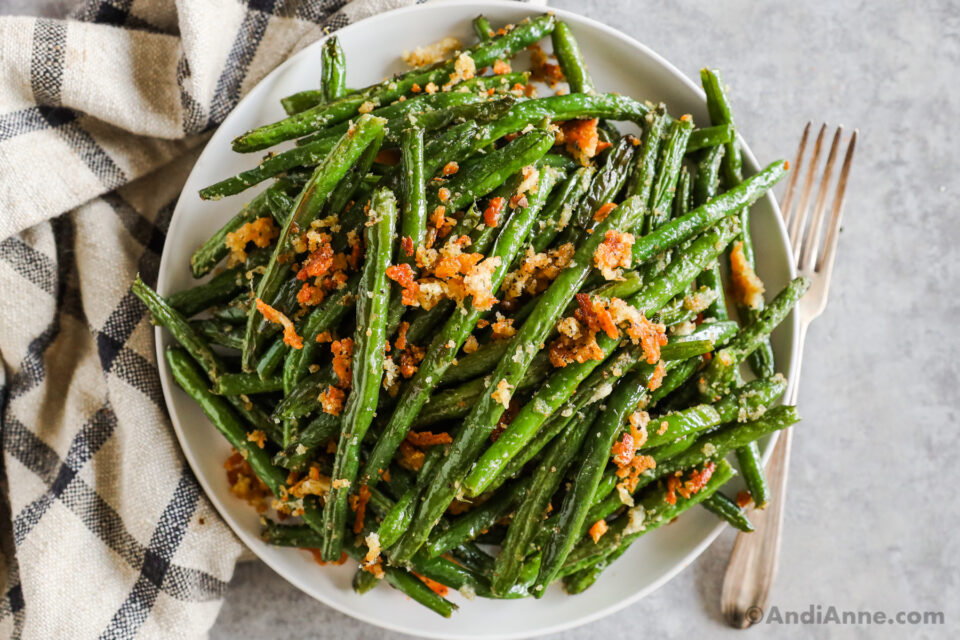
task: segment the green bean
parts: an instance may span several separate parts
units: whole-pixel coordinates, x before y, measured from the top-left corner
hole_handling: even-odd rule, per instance
[[[729,388],[734,379],[734,372],[738,364],[742,362],[765,341],[773,330],[788,314],[796,303],[809,287],[810,283],[808,279],[800,277],[791,281],[759,315],[739,332],[732,342],[717,353],[702,375],[698,386],[701,396],[707,400],[713,399],[722,394]]]
[[[571,487],[565,495],[558,517],[555,533],[547,542],[544,548],[540,571],[532,590],[536,596],[542,595],[544,587],[552,582],[559,572],[577,540],[577,535],[583,526],[592,501],[592,497],[598,485],[615,439],[629,416],[645,398],[648,392],[649,372],[638,370],[621,381],[617,386],[607,402],[604,412],[597,418],[589,432],[580,463]]]
[[[213,351],[208,343],[180,314],[167,304],[165,300],[143,282],[138,274],[130,290],[147,306],[155,323],[163,325],[204,370],[212,383],[216,383],[220,376],[226,372],[226,366],[221,357]],[[226,396],[227,400],[240,415],[245,420],[257,428],[265,431],[268,435],[275,434],[275,425],[265,413],[238,396]]]
[[[267,191],[267,203],[269,211],[275,222],[282,227],[286,222],[295,204],[295,200],[281,190]]]
[[[679,364],[668,371],[661,384],[651,395],[649,401],[648,407],[657,407],[660,401],[689,380],[701,365],[701,360],[698,358],[692,358]]]
[[[179,386],[199,405],[213,424],[236,450],[242,454],[254,472],[267,486],[274,495],[279,497],[285,482],[286,474],[271,463],[269,454],[263,449],[247,439],[247,431],[243,422],[222,397],[215,395],[208,390],[208,380],[185,350],[177,348],[169,348],[164,352],[172,373]]]
[[[659,155],[659,167],[652,186],[650,204],[651,214],[645,220],[645,229],[647,234],[661,226],[670,219],[670,205],[673,199],[680,174],[683,157],[689,137],[693,127],[692,121],[688,119],[679,119],[672,122]]]
[[[212,392],[218,395],[248,395],[274,392],[282,390],[282,380],[278,377],[271,377],[264,380],[255,374],[247,373],[225,373],[219,377],[213,386]]]
[[[548,381],[522,409],[506,430],[483,454],[463,484],[466,495],[477,495],[488,487],[508,462],[525,446],[547,418],[572,395],[577,387],[599,363],[595,359],[572,363],[554,373]],[[731,235],[715,232],[706,234],[695,242],[684,256],[684,260],[671,263],[660,277],[650,282],[638,293],[627,300],[644,313],[651,313],[689,285],[706,263],[714,259],[719,251],[716,246],[722,239]],[[598,349],[606,358],[617,346],[620,340],[603,334],[597,337]],[[689,354],[680,353],[681,358]]]
[[[534,163],[548,152],[554,141],[553,135],[543,130],[536,129],[485,155],[475,166],[463,168],[445,183],[428,193],[426,207],[428,215],[433,213],[437,207],[442,206],[448,211],[456,211],[490,192],[502,184],[512,175],[524,167]],[[441,193],[449,193],[449,199],[441,198]]]
[[[715,147],[720,147],[729,144],[735,140],[735,130],[732,122],[693,130],[686,146],[686,153],[692,153],[704,149]]]
[[[732,111],[723,87],[719,72],[715,70],[701,69],[701,81],[707,96],[707,105],[711,120],[715,124],[725,124],[735,128]],[[728,186],[739,185],[742,180],[742,157],[739,143],[735,136],[725,146],[725,153],[721,163],[721,169]],[[770,376],[775,370],[774,355],[769,340],[764,340],[749,359],[750,367],[758,377]],[[755,267],[755,262],[749,223],[749,207],[743,207],[740,212],[742,233],[740,237],[744,257],[751,268]],[[755,309],[749,308],[737,301],[742,315],[752,322],[754,316],[762,310],[762,298],[759,307]],[[755,459],[752,466],[759,465]]]
[[[694,202],[698,206],[707,202],[715,196],[718,188],[720,165],[725,152],[725,147],[721,145],[713,147],[705,151],[698,163],[697,174],[693,186],[693,194]],[[706,270],[698,279],[699,284],[707,287],[716,292],[716,300],[706,309],[706,315],[721,320],[725,320],[729,317],[727,312],[719,263]]]
[[[537,254],[543,251],[553,242],[559,232],[568,226],[579,203],[589,189],[596,170],[593,166],[578,167],[555,191],[551,196],[540,217],[539,225],[540,229],[529,244]]]
[[[469,542],[451,550],[451,555],[464,566],[480,575],[489,576],[492,572],[494,564],[494,558],[484,551],[473,542]]]
[[[564,565],[557,573],[561,575],[568,575],[585,568],[607,555],[631,544],[635,539],[668,523],[691,507],[704,501],[736,474],[733,468],[724,460],[718,460],[704,487],[686,499],[681,495],[675,495],[673,504],[667,499],[671,492],[665,484],[646,494],[637,506],[613,521],[604,535],[596,542],[588,538],[582,539],[568,556]]]
[[[323,44],[321,54],[321,91],[324,102],[331,102],[344,96],[346,92],[346,68],[345,55],[336,35],[332,35]]]
[[[299,229],[306,229],[321,210],[327,198],[347,172],[369,146],[378,147],[382,139],[385,120],[365,115],[357,119],[354,129],[343,136],[337,145],[316,169],[298,198],[296,207],[278,237],[274,251],[258,286],[257,297],[267,304],[273,304],[278,291],[288,272],[288,268],[279,262],[279,258],[291,250],[291,239]],[[244,370],[249,371],[255,369],[255,361],[262,338],[256,331],[256,313],[252,308],[247,327],[242,363]]]
[[[601,409],[598,404],[585,411],[582,417],[573,418],[560,437],[555,439],[534,471],[526,497],[521,503],[507,531],[506,537],[496,560],[491,586],[494,593],[506,591],[516,582],[527,554],[527,548],[539,530],[551,498],[556,491],[596,421]],[[590,451],[590,444],[586,444],[585,450]]]
[[[374,589],[381,582],[373,573],[366,571],[361,565],[355,572],[351,582],[351,585],[355,593],[362,595]]]
[[[721,145],[707,149],[700,156],[697,163],[697,170],[695,179],[693,183],[693,198],[696,206],[703,204],[715,197],[718,191],[720,178],[720,168],[725,152],[725,147]]]
[[[216,320],[230,324],[244,324],[247,320],[250,304],[249,292],[245,291],[225,305],[211,309],[211,317]],[[256,278],[251,283],[255,288],[255,282]],[[168,301],[170,300],[170,296],[168,296]]]
[[[352,117],[364,102],[384,104],[395,99],[408,92],[415,83],[424,87],[431,82],[443,85],[454,70],[455,60],[451,59],[426,68],[414,70],[333,101],[308,108],[282,120],[247,132],[233,141],[233,151],[246,152],[261,150],[283,141],[295,138],[338,123]],[[509,56],[538,40],[553,29],[554,17],[543,15],[520,24],[505,35],[480,44],[470,50],[469,54],[478,68],[492,64],[495,60]]]
[[[507,352],[498,365],[491,379],[491,386],[499,392],[482,395],[464,421],[462,430],[426,492],[410,527],[393,552],[394,561],[405,562],[422,545],[439,515],[446,509],[472,463],[506,406],[507,400],[530,364],[537,350],[524,348],[542,343],[554,326],[559,315],[588,276],[594,252],[605,236],[606,231],[618,228],[627,219],[632,208],[625,202],[595,228],[595,232],[584,239],[565,270],[561,272],[542,296],[536,310],[524,323],[512,339]]]
[[[199,192],[202,199],[216,199],[235,194],[284,171],[301,166],[315,166],[321,163],[349,128],[349,123],[344,123],[298,141],[298,146],[279,153],[269,155],[257,166],[204,188]],[[457,92],[423,96],[375,110],[369,114],[379,117],[389,116],[385,128],[385,137],[395,130],[398,134],[405,124],[409,115],[418,109],[433,109],[432,105],[448,105],[479,102],[482,98],[473,94],[466,94]],[[453,110],[448,117],[452,117],[459,112]]]
[[[243,333],[242,329],[234,325],[219,322],[212,320],[197,320],[189,322],[192,327],[212,344],[218,345],[239,350],[243,348]]]
[[[400,246],[397,251],[396,263],[409,265],[415,278],[418,272],[414,248],[423,245],[427,226],[427,203],[426,199],[423,148],[423,129],[416,126],[405,128],[402,133],[401,148],[401,164],[402,172],[401,187]],[[397,284],[393,285],[387,324],[387,335],[393,335],[406,309],[402,301],[402,288]]]
[[[475,507],[451,523],[446,530],[431,538],[425,547],[426,554],[431,557],[438,556],[448,551],[474,539],[483,531],[489,528],[515,508],[524,498],[527,493],[530,482],[526,479],[522,479],[503,489],[490,499]]]
[[[480,42],[484,42],[488,41],[495,36],[492,26],[487,18],[482,15],[478,15],[472,22],[474,32]]]
[[[644,262],[662,251],[676,246],[697,233],[711,226],[745,206],[752,204],[784,176],[786,169],[784,161],[777,161],[734,188],[678,218],[669,221],[648,234],[638,238],[632,248],[634,262],[638,264]]]
[[[640,151],[636,155],[635,166],[627,184],[626,197],[638,196],[638,200],[642,209],[637,216],[641,221],[645,220],[649,212],[649,207],[662,141],[669,119],[664,105],[660,104],[652,111],[648,115],[644,123],[644,132],[642,137]]]
[[[245,224],[265,216],[269,215],[268,200],[269,191],[279,188],[273,185],[256,196],[238,213],[226,223],[197,249],[190,259],[191,270],[194,277],[199,278],[209,272],[230,252],[225,243],[227,235],[236,231]]]
[[[310,414],[320,406],[317,396],[320,391],[328,386],[337,382],[337,378],[331,366],[327,366],[306,376],[283,397],[274,409],[273,415],[276,420],[284,420],[297,419]]]
[[[453,360],[457,352],[475,326],[483,310],[475,308],[471,301],[462,307],[463,313],[454,313],[431,342],[426,354],[417,371],[404,390],[395,410],[368,459],[361,476],[363,483],[375,484],[419,412]],[[490,295],[495,295],[505,275],[508,267],[527,236],[555,181],[556,171],[546,166],[539,171],[539,187],[535,194],[528,194],[528,207],[518,206],[506,222],[488,257],[500,260],[490,277]],[[550,143],[548,139],[541,149],[545,152]]]
[[[759,417],[748,422],[732,422],[719,429],[702,434],[696,438],[691,446],[661,462],[658,460],[657,467],[642,476],[635,490],[639,490],[651,482],[681,470],[699,465],[710,460],[719,460],[729,453],[778,430],[786,428],[800,420],[793,406],[777,406],[767,410]]]
[[[596,223],[594,217],[598,209],[606,203],[613,202],[625,183],[632,167],[632,162],[636,148],[629,137],[621,137],[611,149],[603,168],[595,174],[589,189],[581,201],[573,219],[573,224],[582,229],[592,228]]]
[[[302,284],[299,280],[287,273],[283,281],[278,288],[274,299],[271,304],[276,309],[282,313],[292,314],[298,305],[297,297]],[[250,308],[247,322],[249,323],[251,316],[254,320],[254,333],[260,341],[264,341],[282,332],[280,325],[269,321],[266,316],[256,310],[255,299]],[[243,340],[245,341],[247,336],[247,330],[244,330]]]
[[[383,566],[384,576],[388,583],[429,608],[448,617],[456,607],[429,589],[421,580],[404,570],[386,565]],[[322,534],[310,525],[280,525],[266,519],[264,529],[261,535],[265,542],[278,546],[309,548],[316,548],[322,544]],[[431,578],[429,574],[448,579],[454,577],[462,582],[470,580],[477,580],[470,572],[458,570],[455,564],[439,558],[439,561],[431,561],[425,566],[417,566],[413,569]],[[365,554],[362,544],[344,544],[344,551],[355,560],[363,563]],[[390,503],[381,493],[379,499],[371,495],[370,505],[376,507],[378,502]],[[366,585],[366,579],[362,584]]]
[[[704,311],[713,300],[716,293],[701,287],[692,293],[677,296],[654,314],[651,319],[658,321],[669,327],[682,324],[695,319],[698,314]]]
[[[378,530],[378,536],[383,547],[388,549],[395,544],[409,524],[413,516],[417,491],[417,487],[411,487],[397,500],[394,506],[382,520]]]
[[[401,591],[416,601],[442,616],[449,618],[458,607],[437,594],[418,578],[406,571],[390,566],[384,567],[385,577],[389,584]]]
[[[314,458],[317,448],[329,442],[340,435],[341,421],[339,417],[320,411],[307,425],[296,433],[289,444],[274,457],[274,464],[289,470],[304,471],[309,465],[310,461]]]
[[[671,217],[674,218],[679,217],[687,213],[691,208],[691,202],[692,186],[690,173],[685,166],[681,166],[680,173],[676,187],[676,191],[673,203],[673,211]]]
[[[429,94],[425,93],[403,101],[399,101],[372,110],[369,114],[387,119],[385,145],[399,144],[402,130],[412,124],[418,125],[429,131],[442,128],[457,120],[487,120],[507,112],[516,100],[515,96],[499,94],[487,97],[484,87],[488,84],[500,84],[506,81],[526,80],[524,74],[518,73],[508,77],[498,76],[495,83],[492,78],[475,78],[459,85],[458,91]],[[299,139],[295,143],[299,148],[321,140],[336,140],[348,130],[351,123],[347,121]]]
[[[317,306],[308,315],[301,329],[303,344],[302,349],[288,349],[285,359],[282,377],[284,393],[290,393],[295,386],[306,374],[314,360],[320,345],[316,340],[319,335],[336,327],[355,304],[356,294],[360,279],[358,275],[353,275],[342,288],[332,292]]]
[[[563,581],[564,591],[570,595],[575,595],[581,593],[594,584],[604,570],[622,555],[629,547],[629,545],[622,545],[622,546],[591,564],[579,570],[564,576]]]
[[[361,154],[359,158],[330,193],[325,208],[326,212],[332,215],[338,215],[346,210],[356,194],[364,184],[372,183],[377,186],[382,178],[369,172],[379,151],[377,145],[369,145]],[[360,206],[354,210],[357,219],[361,219],[363,210]],[[337,240],[345,243],[347,233],[335,236]]]
[[[567,155],[560,153],[547,153],[540,162],[547,166],[566,171],[571,171],[581,166],[577,162]]]
[[[752,442],[738,448],[735,452],[741,474],[756,508],[761,509],[765,508],[769,500],[769,487],[764,471],[761,453],[757,442]]]
[[[250,254],[247,262],[223,271],[215,276],[208,282],[170,295],[166,297],[168,304],[186,317],[192,316],[215,305],[229,301],[245,288],[246,283],[245,272],[265,263],[269,255],[263,251],[257,251]]]
[[[375,192],[369,214],[371,222],[367,228],[365,243],[367,255],[357,296],[357,326],[354,336],[351,391],[344,406],[342,422],[350,430],[341,432],[333,468],[331,489],[325,500],[323,522],[325,528],[322,555],[329,561],[338,559],[342,549],[347,510],[347,501],[351,484],[355,482],[359,463],[359,448],[376,410],[380,383],[383,372],[384,349],[386,338],[386,312],[389,305],[389,288],[386,271],[390,263],[393,250],[393,234],[397,216],[394,196],[387,188]]]
[[[405,128],[401,135],[401,165],[403,169],[402,190],[402,209],[400,221],[400,236],[410,241],[414,247],[422,245],[426,233],[427,217],[425,182],[427,178],[424,174],[424,133],[421,127],[414,126]],[[415,265],[414,257],[400,250],[397,255],[397,262]]]
[[[735,502],[718,490],[700,504],[707,509],[737,529],[744,532],[750,532],[754,531],[754,527],[748,518],[744,510]]]
[[[282,336],[278,336],[269,345],[257,362],[256,367],[256,373],[263,379],[270,377],[276,370],[279,365],[284,361],[285,355],[289,348],[284,342]]]
[[[562,21],[558,21],[551,35],[553,49],[561,69],[568,83],[571,93],[593,93],[595,89],[578,45],[568,25]]]
[[[626,120],[641,123],[649,110],[647,106],[631,98],[611,93],[594,95],[580,94],[556,95],[518,103],[503,117],[482,127],[481,136],[477,139],[478,149],[508,134],[520,131],[528,125],[534,125],[545,119],[556,121],[595,117],[616,120]]]
[[[727,182],[731,185],[739,184],[742,179],[742,155],[739,145],[736,140],[736,131],[731,108],[723,87],[723,83],[719,71],[703,68],[700,73],[702,85],[707,96],[707,106],[711,122],[715,125],[723,126],[727,125],[733,129],[731,139],[725,143],[725,153],[722,165],[723,173]]]
[[[486,391],[489,381],[482,377],[479,377],[454,387],[448,388],[431,395],[427,405],[423,407],[413,423],[413,427],[420,428],[448,420],[462,417],[469,413],[470,407]],[[517,392],[523,392],[534,388],[548,376],[553,368],[549,361],[548,355],[544,353],[539,355],[534,361],[527,373],[518,385]]]

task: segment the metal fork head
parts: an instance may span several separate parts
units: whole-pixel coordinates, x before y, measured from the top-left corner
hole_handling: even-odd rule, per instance
[[[823,230],[828,198],[832,192],[830,184],[844,129],[839,125],[833,136],[816,193],[814,198],[814,186],[827,131],[827,124],[822,125],[816,138],[798,199],[795,193],[798,181],[803,168],[804,158],[811,127],[809,122],[804,129],[782,203],[782,212],[789,234],[789,240],[799,274],[811,279],[811,287],[797,306],[800,323],[806,324],[819,315],[825,307],[836,253],[837,243],[845,201],[845,193],[858,134],[856,129],[849,140],[836,186],[832,188],[833,197],[826,231]]]

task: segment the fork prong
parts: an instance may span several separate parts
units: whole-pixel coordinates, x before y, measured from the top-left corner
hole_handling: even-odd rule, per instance
[[[802,232],[806,224],[810,198],[817,165],[822,148],[827,124],[823,124],[816,139],[813,152],[801,194],[798,209],[793,218],[790,233],[790,240],[794,258],[799,255],[800,241]]]
[[[798,178],[801,171],[803,157],[812,123],[808,121],[804,129],[793,164],[791,166],[792,170],[787,183],[781,205],[781,212],[785,223],[789,228],[791,217],[791,206],[794,193]]]
[[[836,254],[837,243],[845,201],[845,193],[859,130],[855,129],[849,142],[840,174],[837,188],[833,203],[830,223],[828,229],[823,252],[817,263],[815,271],[819,273],[826,272],[828,278],[832,269]]]
[[[802,244],[797,268],[802,272],[811,269],[816,260],[820,246],[820,238],[828,191],[828,186],[840,141],[842,133],[842,126],[838,126],[834,135],[818,190],[811,222],[808,226],[806,234]]]

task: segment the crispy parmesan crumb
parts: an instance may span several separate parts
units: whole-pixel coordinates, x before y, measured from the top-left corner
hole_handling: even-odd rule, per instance
[[[436,594],[442,597],[447,596],[449,591],[448,587],[427,577],[412,571],[411,572]]]
[[[435,434],[430,431],[415,432],[411,430],[407,432],[406,440],[416,447],[427,447],[442,444],[448,444],[453,442],[452,438],[447,432],[442,432]]]
[[[634,242],[634,236],[629,233],[608,229],[605,234],[604,239],[596,249],[593,256],[595,265],[606,280],[622,280],[622,268],[630,268],[632,258],[631,249]]]
[[[352,364],[352,359],[354,344],[353,339],[348,337],[331,342],[331,352],[333,356],[332,364],[334,371],[337,376],[339,381],[338,386],[345,388],[351,384]]]
[[[608,530],[608,526],[605,520],[601,519],[593,523],[589,530],[589,534],[594,543],[598,543],[600,539]]]
[[[464,81],[472,79],[476,74],[476,65],[474,61],[467,52],[462,52],[456,59],[454,63],[454,72],[450,74],[448,82],[443,85],[443,90],[448,91],[454,86]]]
[[[581,165],[585,166],[589,164],[591,159],[610,145],[600,140],[598,128],[598,118],[571,120],[561,123],[558,141],[564,144],[567,150]]]
[[[499,221],[499,217],[503,210],[506,203],[505,198],[497,196],[490,199],[487,207],[484,211],[483,216],[484,224],[488,227],[496,227]]]
[[[232,267],[247,260],[246,246],[249,241],[259,248],[265,248],[279,236],[279,230],[274,223],[273,218],[268,216],[259,218],[243,225],[233,232],[227,233],[224,242],[230,252],[226,266]]]
[[[333,386],[329,386],[319,394],[318,399],[322,409],[325,413],[336,416],[340,415],[344,403],[345,395],[344,391]]]
[[[464,343],[463,348],[464,353],[468,354],[473,353],[479,349],[479,343],[476,337],[471,334]]]
[[[509,407],[510,399],[511,399],[513,386],[508,383],[506,379],[501,379],[497,384],[495,390],[491,395],[492,398],[499,403],[506,409]]]
[[[267,510],[267,502],[270,492],[266,485],[256,476],[248,462],[241,453],[234,451],[232,455],[228,457],[224,464],[231,493],[236,497],[242,499],[255,508],[257,512],[261,513]]]
[[[303,342],[301,337],[297,333],[293,322],[284,314],[257,298],[256,301],[256,308],[263,316],[268,321],[276,324],[280,324],[283,328],[283,342],[292,348],[299,350],[303,348]]]
[[[401,466],[411,471],[417,472],[422,468],[425,457],[424,453],[409,442],[405,440],[399,445],[399,454],[398,461]]]
[[[617,206],[614,202],[607,202],[600,206],[594,214],[593,218],[595,222],[601,222],[607,218],[608,216]]]
[[[259,447],[257,448],[263,449],[266,443],[266,434],[261,430],[257,429],[249,432],[246,434],[247,438],[247,441],[254,443]]]
[[[763,304],[764,285],[747,259],[744,250],[743,241],[739,241],[733,245],[730,254],[731,280],[731,288],[734,299],[739,305],[755,310],[761,308]]]
[[[667,489],[666,502],[672,505],[676,504],[676,494],[680,494],[684,499],[688,499],[700,491],[707,483],[711,477],[716,467],[715,462],[709,462],[701,469],[694,469],[689,472],[687,481],[682,480],[681,471],[676,475],[670,476],[667,480]]]
[[[410,67],[419,67],[433,64],[443,59],[453,52],[461,48],[461,42],[458,38],[451,36],[447,36],[436,42],[424,47],[419,47],[412,51],[404,51],[402,58]]]
[[[411,265],[404,263],[399,265],[393,265],[387,268],[386,273],[387,277],[396,282],[401,287],[402,291],[401,300],[403,305],[410,306],[414,306],[418,305],[419,286],[415,280]]]

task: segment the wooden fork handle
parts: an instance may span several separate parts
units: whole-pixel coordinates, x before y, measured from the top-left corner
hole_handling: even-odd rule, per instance
[[[781,433],[766,469],[771,498],[765,509],[751,511],[750,518],[756,528],[752,533],[738,533],[730,558],[722,587],[721,602],[722,613],[731,626],[743,629],[760,620],[767,605],[770,591],[777,570],[787,479],[787,474],[793,429],[787,429]]]

